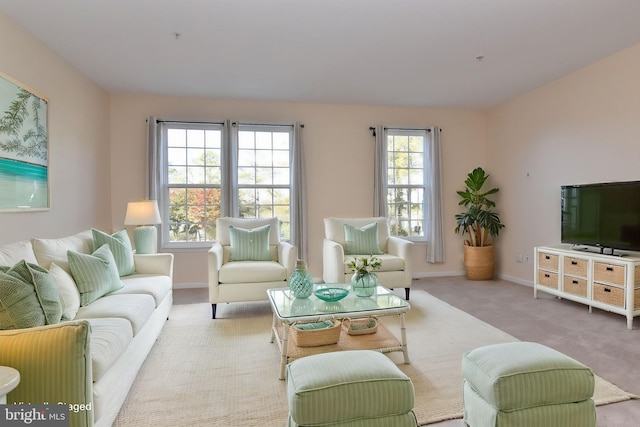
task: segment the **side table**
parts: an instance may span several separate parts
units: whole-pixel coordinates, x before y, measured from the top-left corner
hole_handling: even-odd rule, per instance
[[[13,368],[4,366],[0,366],[0,404],[6,404],[7,402],[6,398],[7,394],[17,387],[20,381],[20,375],[18,371]]]

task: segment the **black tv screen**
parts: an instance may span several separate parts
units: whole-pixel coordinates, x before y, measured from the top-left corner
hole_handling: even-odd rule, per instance
[[[561,187],[561,243],[599,247],[601,251],[605,248],[624,250],[640,250],[640,180],[631,182],[623,182],[577,185],[567,185]]]

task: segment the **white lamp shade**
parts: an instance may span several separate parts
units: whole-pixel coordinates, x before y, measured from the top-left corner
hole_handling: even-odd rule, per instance
[[[124,225],[152,225],[161,223],[161,218],[156,200],[144,200],[137,202],[129,202],[128,204],[124,222]]]

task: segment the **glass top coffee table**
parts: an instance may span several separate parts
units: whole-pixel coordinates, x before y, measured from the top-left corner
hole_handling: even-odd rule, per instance
[[[369,336],[366,340],[360,340],[358,348],[374,349],[384,353],[402,350],[405,364],[409,362],[406,338],[405,314],[410,308],[409,303],[383,286],[377,286],[374,294],[370,297],[358,297],[351,290],[345,298],[335,302],[328,302],[321,300],[314,295],[304,299],[296,299],[288,288],[276,288],[267,290],[273,313],[272,333],[271,342],[277,341],[281,354],[280,379],[284,379],[285,366],[290,360],[298,357],[330,351],[338,351],[344,349],[337,345],[328,345],[316,347],[295,347],[295,354],[290,354],[289,329],[294,322],[314,322],[334,319],[339,320],[347,318],[377,317],[393,315],[398,315],[400,319],[400,340],[391,334],[385,334],[378,331],[375,335],[380,334],[380,339],[376,339]],[[314,290],[321,288],[336,287],[350,289],[350,284],[319,284],[314,286]],[[353,337],[356,342],[358,337]]]

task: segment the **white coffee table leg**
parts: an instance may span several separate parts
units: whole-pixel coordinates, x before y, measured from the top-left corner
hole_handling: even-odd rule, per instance
[[[290,324],[286,323],[283,323],[282,345],[281,352],[281,362],[279,379],[284,380],[285,374],[285,367],[287,363],[288,355],[288,341]]]
[[[404,359],[405,364],[411,363],[410,362],[408,352],[406,334],[405,318],[405,314],[404,312],[400,314],[401,332],[401,340],[402,348]]]

